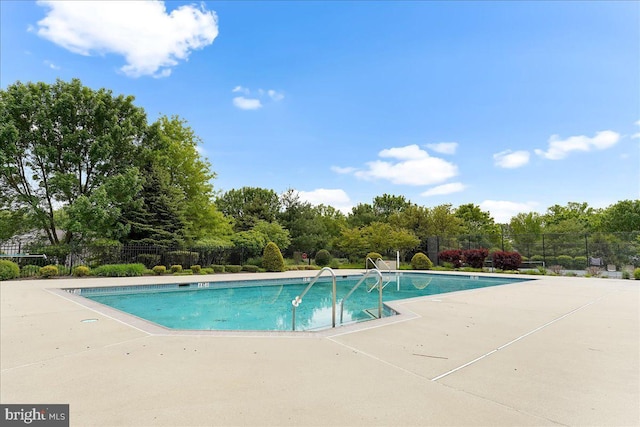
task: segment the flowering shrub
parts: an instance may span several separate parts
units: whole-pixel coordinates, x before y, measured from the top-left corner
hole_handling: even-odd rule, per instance
[[[488,250],[484,248],[478,249],[471,249],[463,251],[462,256],[464,262],[471,267],[476,268],[483,268],[485,259],[488,257]]]
[[[511,252],[497,251],[493,253],[493,263],[495,268],[502,270],[517,270],[521,264],[522,260],[521,255],[517,252]]]
[[[463,261],[463,255],[462,251],[457,249],[451,250],[446,250],[439,253],[438,257],[440,261],[452,264],[454,268],[461,268]]]

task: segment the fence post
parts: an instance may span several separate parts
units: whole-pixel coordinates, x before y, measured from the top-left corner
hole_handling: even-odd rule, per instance
[[[546,267],[547,264],[546,259],[545,242],[545,236],[546,235],[542,234],[542,244],[543,262],[543,267]]]
[[[587,260],[586,263],[586,268],[590,267],[589,266],[589,259],[588,242],[588,235],[589,234],[585,233],[585,256]]]

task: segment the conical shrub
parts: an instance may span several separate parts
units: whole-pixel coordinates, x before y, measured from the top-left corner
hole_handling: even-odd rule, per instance
[[[279,272],[285,270],[285,265],[283,257],[280,250],[276,244],[270,241],[265,248],[263,252],[263,257],[262,264],[263,268],[270,272]]]

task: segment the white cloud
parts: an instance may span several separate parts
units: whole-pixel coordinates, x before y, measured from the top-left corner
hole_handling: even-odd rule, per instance
[[[640,132],[634,134],[630,137],[633,139],[639,139],[640,137]],[[639,120],[634,123],[639,126],[640,126],[640,120]]]
[[[278,92],[274,90],[270,89],[267,93],[268,93],[269,97],[276,102],[281,100],[284,98],[284,94]]]
[[[594,150],[603,150],[611,147],[619,141],[621,135],[616,132],[608,130],[598,132],[592,139],[583,135],[570,137],[564,140],[560,140],[558,135],[552,135],[549,140],[549,146],[546,152],[539,149],[534,150],[536,154],[551,160],[557,160],[565,158],[571,151],[581,151],[586,152]]]
[[[530,157],[530,153],[527,151],[516,151],[506,150],[499,153],[493,155],[495,165],[499,167],[512,169],[520,167],[526,165],[529,161]]]
[[[171,69],[181,61],[187,60],[192,50],[203,48],[211,44],[218,35],[217,17],[215,12],[191,5],[183,5],[167,14],[164,1],[59,1],[41,0],[37,3],[50,9],[45,17],[37,23],[37,34],[74,53],[88,56],[95,54],[115,54],[124,56],[126,63],[120,70],[130,77],[149,75],[156,77],[165,77],[171,74]]]
[[[233,105],[240,109],[245,110],[254,110],[258,109],[262,107],[262,105],[259,99],[255,99],[247,98],[241,96],[233,98]]]
[[[321,188],[311,191],[297,191],[300,199],[313,205],[317,205],[322,204],[334,207],[347,215],[351,211],[353,204],[350,198],[344,190],[340,189],[325,189]]]
[[[251,98],[246,98],[251,95],[252,91],[249,88],[238,85],[232,89],[232,93],[241,93],[247,96],[247,97],[243,96],[237,97],[233,99],[233,104],[240,109],[249,110],[253,110],[261,108],[263,106],[262,99],[265,99],[267,95],[273,102],[278,102],[285,98],[283,94],[272,89],[267,90],[259,89],[253,92],[254,93],[258,93]]]
[[[331,166],[331,170],[339,174],[347,174],[355,172],[357,169],[353,167],[347,167]]]
[[[384,179],[396,184],[412,185],[416,186],[438,184],[457,175],[458,171],[457,166],[440,158],[430,157],[427,152],[421,149],[416,144],[403,147],[396,147],[380,151],[379,156],[385,158],[394,158],[402,161],[397,162],[376,160],[367,163],[368,170],[358,170],[353,173],[356,177],[367,180]]]
[[[420,194],[426,197],[438,195],[445,195],[449,194],[463,191],[466,187],[465,185],[459,182],[451,183],[438,186],[432,188]]]
[[[250,91],[248,89],[238,85],[239,86],[234,87],[232,90],[233,93],[242,93],[248,95]]]
[[[425,145],[429,148],[438,153],[445,154],[449,154],[453,155],[456,152],[458,144],[457,142],[441,142],[439,143],[432,143]]]
[[[51,61],[47,60],[44,60],[43,63],[50,68],[54,70],[61,70],[59,69],[62,67],[58,66]]]
[[[525,213],[534,211],[538,203],[534,202],[528,202],[522,203],[506,201],[486,200],[478,204],[483,211],[489,211],[496,222],[500,224],[509,223],[512,217],[519,213],[523,212]]]

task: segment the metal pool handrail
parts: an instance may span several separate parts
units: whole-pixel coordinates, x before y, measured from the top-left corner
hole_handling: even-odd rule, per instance
[[[309,284],[300,295],[295,297],[292,301],[292,331],[295,331],[296,309],[302,302],[302,299],[305,295],[316,282],[323,273],[323,272],[328,271],[332,276],[332,327],[335,328],[336,324],[336,275],[330,267],[323,267],[317,274]]]
[[[379,277],[378,285],[377,286],[379,291],[378,318],[382,318],[382,294],[383,286],[382,284],[383,280],[382,273],[377,269],[372,269],[367,271],[364,275],[352,288],[345,297],[341,300],[340,315],[340,323],[342,324],[343,320],[343,316],[344,304],[350,295],[368,278],[370,274],[374,273],[378,275]],[[370,289],[372,290],[376,285],[375,285]],[[367,291],[370,292],[370,290]]]

